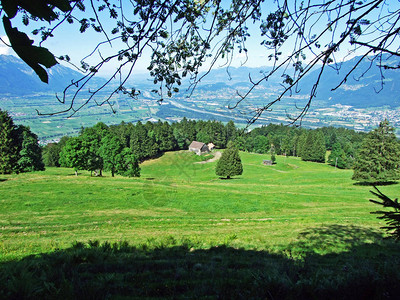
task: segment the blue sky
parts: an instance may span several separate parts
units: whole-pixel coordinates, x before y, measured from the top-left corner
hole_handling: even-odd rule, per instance
[[[91,30],[83,34],[79,33],[79,24],[75,23],[74,25],[64,24],[58,28],[54,32],[55,37],[49,39],[42,45],[51,51],[57,56],[68,54],[75,63],[79,65],[80,59],[89,54],[98,42],[104,40],[104,36]],[[247,41],[248,57],[246,64],[249,67],[260,67],[270,64],[267,58],[268,54],[263,46],[260,46],[261,39],[259,32],[259,24],[252,24],[250,21],[247,25],[251,36]],[[139,73],[147,72],[147,68],[149,60],[150,52],[147,51],[136,66],[136,72]],[[110,53],[114,53],[121,47],[117,42],[113,42],[112,48],[107,44],[101,47],[101,52],[104,57]],[[232,62],[232,66],[238,67],[245,62],[246,58],[244,54],[236,53]],[[267,14],[267,11],[273,9],[272,1],[267,0],[263,7],[264,18]],[[13,54],[11,49],[5,46],[0,43],[0,54]],[[112,73],[115,69],[115,64],[112,64],[103,71],[102,75],[106,75]],[[102,18],[103,26],[110,27],[114,25],[108,18]],[[347,53],[350,48],[344,48],[338,56],[339,59],[343,58]],[[19,20],[16,18],[12,20],[13,26],[17,26],[23,28]],[[318,26],[326,26],[327,20],[321,19]],[[282,49],[283,52],[287,51],[290,52],[290,42],[288,47]],[[0,26],[0,36],[4,37],[2,26]],[[216,66],[222,66],[225,61],[220,61]],[[400,1],[393,0],[395,5],[399,6]],[[96,61],[86,60],[90,64],[94,64]],[[30,38],[35,38],[31,33]],[[29,29],[24,32],[29,32]]]
[[[90,53],[98,42],[104,40],[104,36],[91,30],[82,34],[79,33],[79,23],[72,24],[64,24],[54,31],[54,37],[47,40],[43,45],[51,51],[57,56],[68,54],[75,63],[79,65],[79,60]],[[247,42],[248,55],[246,63],[246,57],[244,53],[236,53],[231,66],[239,67],[245,62],[247,67],[260,67],[268,64],[267,55],[260,44],[259,31],[259,25],[248,23],[249,30],[252,36]],[[141,73],[148,72],[147,68],[149,61],[150,53],[148,50],[137,64],[135,69],[137,73]],[[103,46],[101,50],[103,56],[118,50],[119,46],[117,42],[112,42],[112,49],[108,44]],[[7,47],[0,43],[0,54],[14,54],[11,48]],[[17,17],[12,20],[12,25],[21,28],[28,28],[21,24],[21,22]],[[111,65],[104,69],[103,76],[112,73],[115,69],[115,65]],[[33,31],[33,27],[28,27],[29,29],[24,30],[32,39],[36,39],[35,44],[37,46],[39,39],[28,32]],[[107,18],[102,18],[103,26],[113,26],[114,24]],[[6,39],[2,26],[0,26],[0,36]],[[220,61],[216,66],[223,66],[225,61]],[[93,60],[88,60],[87,63],[96,62]],[[224,2],[229,3],[229,0]]]

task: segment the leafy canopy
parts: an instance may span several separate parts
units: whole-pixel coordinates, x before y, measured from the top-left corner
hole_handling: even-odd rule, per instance
[[[26,127],[22,125],[15,125],[11,117],[7,112],[0,109],[0,174],[5,174],[34,171],[39,171],[44,170],[44,165],[42,159],[42,152],[38,142],[38,138],[37,135],[30,131],[29,127]]]
[[[95,100],[97,94],[103,92],[110,83],[117,81],[115,87],[99,105],[109,103],[114,94],[123,93],[136,98],[140,92],[134,88],[126,88],[126,81],[149,52],[148,70],[156,86],[154,92],[158,94],[160,101],[178,91],[185,77],[189,79],[191,90],[213,68],[222,64],[229,66],[238,54],[247,55],[250,40],[258,41],[269,61],[259,62],[265,66],[268,62],[272,67],[256,78],[249,78],[251,86],[248,90],[237,94],[230,108],[238,108],[255,87],[275,76],[282,76],[282,88],[273,98],[251,111],[245,106],[251,124],[263,113],[269,110],[271,106],[296,92],[296,88],[310,71],[317,70],[314,81],[309,87],[309,99],[292,118],[294,122],[302,118],[309,108],[326,69],[332,68],[339,72],[341,66],[340,62],[348,56],[359,55],[350,69],[343,72],[338,82],[332,84],[332,89],[336,89],[347,81],[364,59],[370,63],[366,70],[360,70],[363,75],[372,67],[376,66],[382,70],[400,68],[399,53],[400,6],[398,1],[385,0],[313,1],[293,1],[233,0],[229,1],[213,0],[199,1],[195,0],[181,1],[175,0],[135,1],[101,0],[97,1],[69,0],[45,0],[25,1],[0,0],[0,11],[4,27],[13,48],[22,59],[35,70],[42,81],[47,81],[47,75],[43,67],[51,67],[57,62],[52,54],[40,45],[48,39],[59,33],[60,28],[77,23],[80,34],[89,31],[97,33],[99,38],[86,57],[72,60],[67,54],[58,57],[59,60],[72,61],[87,73],[67,87],[60,101],[66,104],[65,110],[74,113],[81,108],[81,104],[75,104],[78,95],[84,92],[90,81],[98,72],[110,65],[116,66],[107,83],[90,90],[84,105]],[[13,27],[14,18],[22,18],[23,23],[34,27],[33,33],[40,36],[41,41],[39,46],[34,46],[22,28]],[[204,75],[199,74],[200,67],[206,70]]]

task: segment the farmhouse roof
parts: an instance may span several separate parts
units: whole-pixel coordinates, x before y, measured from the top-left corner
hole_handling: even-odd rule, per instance
[[[189,148],[201,149],[201,148],[206,144],[201,142],[195,141],[194,141],[190,144]]]

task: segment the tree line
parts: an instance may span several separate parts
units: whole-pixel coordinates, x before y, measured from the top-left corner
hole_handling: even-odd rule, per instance
[[[45,146],[43,157],[47,166],[63,166],[100,172],[104,169],[121,174],[133,168],[125,161],[134,160],[138,162],[157,157],[165,151],[187,150],[190,143],[195,140],[205,143],[212,143],[219,149],[226,148],[229,142],[233,142],[236,148],[242,151],[266,154],[270,153],[280,155],[297,156],[306,161],[325,162],[326,151],[331,149],[332,153],[327,162],[340,168],[352,168],[355,154],[366,134],[342,128],[326,127],[314,130],[272,124],[254,129],[248,132],[236,127],[232,120],[225,124],[218,121],[198,121],[184,118],[179,122],[170,124],[166,122],[126,123],[108,126],[103,123],[99,123],[92,127],[82,129],[78,137],[73,138],[63,137],[58,144],[52,143]],[[110,161],[110,157],[116,157],[115,161]]]
[[[273,124],[256,128],[248,132],[235,126],[233,120],[225,124],[218,121],[189,120],[184,118],[179,122],[169,124],[168,122],[124,123],[108,126],[103,123],[99,123],[91,128],[83,128],[79,136],[75,138],[64,137],[58,144],[49,144],[44,149],[44,160],[47,166],[58,166],[73,167],[77,170],[84,169],[101,173],[103,169],[119,174],[129,176],[137,176],[141,173],[137,163],[160,156],[165,151],[187,150],[190,143],[195,140],[205,143],[212,143],[219,149],[227,148],[228,143],[232,143],[238,150],[263,154],[270,154],[275,162],[275,155],[295,156],[307,161],[325,163],[340,169],[355,168],[354,180],[374,182],[389,180],[397,180],[399,176],[399,144],[388,121],[383,121],[378,128],[367,134],[344,128],[326,127],[315,129],[309,129]],[[385,149],[378,148],[382,144],[387,145]],[[375,170],[375,175],[370,174],[369,170]],[[329,154],[326,160],[327,150]],[[375,164],[372,169],[371,164]],[[374,148],[379,150],[370,150]]]
[[[122,122],[121,124],[108,126],[103,123],[99,123],[89,128],[82,128],[78,137],[63,137],[59,143],[50,143],[44,147],[43,156],[46,166],[55,166],[72,167],[76,170],[87,170],[101,174],[103,170],[111,171],[112,175],[117,174],[129,176],[140,176],[139,163],[159,156],[166,151],[187,150],[189,145],[192,141],[197,140],[207,143],[212,142],[219,148],[225,148],[229,140],[233,140],[238,130],[232,121],[225,125],[216,121],[195,121],[184,118],[182,121],[171,124],[160,121],[153,123],[148,121],[144,124],[140,121],[135,124]]]
[[[332,127],[326,127],[315,129],[307,129],[282,125],[271,124],[257,128],[246,134],[238,137],[238,146],[240,150],[264,154],[268,153],[282,155],[300,157],[303,161],[308,161],[324,163],[326,160],[326,151],[332,151],[327,162],[331,165],[340,168],[352,168],[356,154],[366,134],[349,129]]]
[[[275,155],[296,156],[305,161],[325,163],[327,150],[330,154],[327,159],[327,163],[338,168],[355,168],[354,180],[373,182],[381,182],[387,180],[397,180],[399,176],[399,157],[400,151],[399,144],[388,121],[383,121],[378,128],[367,134],[344,128],[326,127],[315,129],[309,129],[273,124],[256,128],[248,132],[235,126],[233,120],[225,124],[218,121],[189,120],[185,117],[179,122],[170,123],[166,122],[124,123],[108,126],[101,122],[92,127],[82,128],[79,135],[75,137],[64,137],[57,143],[50,143],[42,148],[38,145],[38,137],[27,127],[14,124],[8,113],[0,110],[0,173],[4,174],[44,170],[44,166],[68,167],[73,168],[77,174],[79,170],[87,170],[101,176],[103,171],[110,171],[112,176],[116,174],[132,177],[140,176],[140,163],[148,159],[155,158],[167,151],[186,150],[191,142],[195,140],[206,143],[212,142],[218,149],[225,149],[230,141],[238,150],[265,154],[269,154],[275,159]]]

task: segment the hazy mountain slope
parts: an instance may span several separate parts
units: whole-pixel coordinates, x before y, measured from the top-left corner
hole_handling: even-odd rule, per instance
[[[348,78],[347,82],[335,91],[331,91],[341,80],[354,64],[354,59],[342,64],[339,72],[331,68],[327,68],[321,79],[316,99],[328,101],[327,104],[336,104],[349,105],[359,108],[388,106],[392,107],[400,107],[400,70],[386,70],[383,74],[385,78],[383,90],[381,87],[381,74],[379,69],[374,66],[365,74],[361,76],[369,67],[369,61],[362,62],[352,76]],[[31,69],[19,59],[13,56],[0,55],[0,95],[21,96],[30,94],[50,92],[61,92],[73,79],[77,79],[83,74],[59,64],[49,70],[49,85],[42,83]],[[270,68],[251,68],[245,67],[235,68],[214,69],[205,77],[201,81],[196,87],[197,91],[194,95],[193,100],[204,93],[227,96],[236,94],[236,90],[245,91],[251,87],[249,75],[255,83],[262,76],[262,72]],[[260,84],[253,92],[253,96],[262,98],[264,94],[274,95],[281,87],[282,78],[278,75]],[[300,95],[307,96],[318,74],[318,69],[307,75],[297,89]],[[144,76],[134,83],[135,87],[144,91],[153,89],[148,79]],[[94,78],[90,86],[97,86],[105,81],[101,78]],[[186,84],[184,83],[181,89],[184,93]]]
[[[46,84],[40,81],[38,77],[30,67],[28,66],[20,59],[10,55],[0,55],[0,94],[5,95],[20,96],[37,93],[56,92],[63,91],[66,86],[71,83],[71,80],[76,80],[80,78],[82,74],[65,66],[57,65],[48,70],[49,76],[49,84]],[[102,79],[97,79],[96,77],[94,84],[105,81]]]
[[[321,78],[317,93],[317,99],[329,100],[329,104],[335,104],[350,105],[359,108],[389,106],[393,108],[400,106],[400,70],[381,70],[376,67],[376,63],[371,64],[369,61],[363,61],[349,77],[347,81],[334,91],[331,90],[336,87],[350,70],[350,68],[354,65],[356,58],[343,63],[339,71],[332,68],[327,68]],[[318,70],[315,70],[306,77],[300,88],[303,94],[308,94],[318,74]],[[397,62],[388,60],[386,63],[393,64]],[[384,78],[382,87],[382,76]]]

